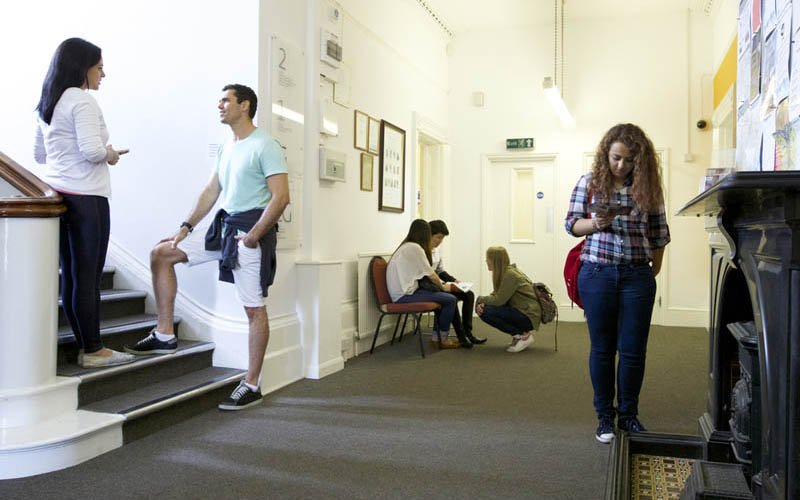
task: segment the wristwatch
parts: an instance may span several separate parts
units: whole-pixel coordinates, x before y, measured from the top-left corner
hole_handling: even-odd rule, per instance
[[[187,227],[190,233],[193,231],[193,226],[189,222],[185,221],[181,223],[180,228]]]

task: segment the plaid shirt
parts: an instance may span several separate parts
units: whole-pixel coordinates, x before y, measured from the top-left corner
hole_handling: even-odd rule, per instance
[[[649,215],[643,213],[633,206],[633,201],[629,193],[632,180],[630,177],[621,188],[614,192],[615,199],[623,207],[632,207],[631,215],[619,215],[614,218],[611,225],[602,231],[587,235],[581,254],[581,261],[608,264],[647,264],[651,259],[651,251],[665,247],[670,241],[670,235],[667,223],[665,209],[663,205],[656,211]],[[571,196],[569,209],[565,221],[565,226],[568,233],[576,237],[572,230],[574,224],[580,219],[589,217],[588,208],[589,202],[600,202],[596,193],[592,193],[592,200],[589,200],[587,191],[591,177],[590,173],[582,176],[576,185]]]

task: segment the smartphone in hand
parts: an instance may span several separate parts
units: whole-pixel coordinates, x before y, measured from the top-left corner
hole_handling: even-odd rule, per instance
[[[629,215],[632,209],[630,206],[624,206],[620,203],[617,202],[607,203],[594,202],[589,204],[588,209],[591,212],[608,214],[612,216],[623,215]]]

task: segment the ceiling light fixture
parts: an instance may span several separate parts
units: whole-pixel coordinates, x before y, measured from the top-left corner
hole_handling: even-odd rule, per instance
[[[553,77],[545,77],[543,84],[543,90],[546,97],[558,115],[564,127],[570,129],[575,128],[576,124],[563,99],[564,69],[564,1],[565,0],[554,0],[554,72]],[[559,1],[561,2],[561,41],[560,45],[561,65],[561,82],[562,88],[560,92],[557,84],[559,53],[558,24],[558,11]]]

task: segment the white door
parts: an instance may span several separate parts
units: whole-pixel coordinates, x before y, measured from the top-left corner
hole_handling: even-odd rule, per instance
[[[481,257],[483,262],[486,248],[490,246],[501,246],[506,248],[513,263],[534,281],[542,281],[552,288],[552,284],[561,276],[554,263],[555,199],[555,157],[551,155],[527,154],[516,154],[487,156],[484,166],[483,179],[482,242]],[[491,276],[483,263],[480,287],[481,295],[492,292]]]

